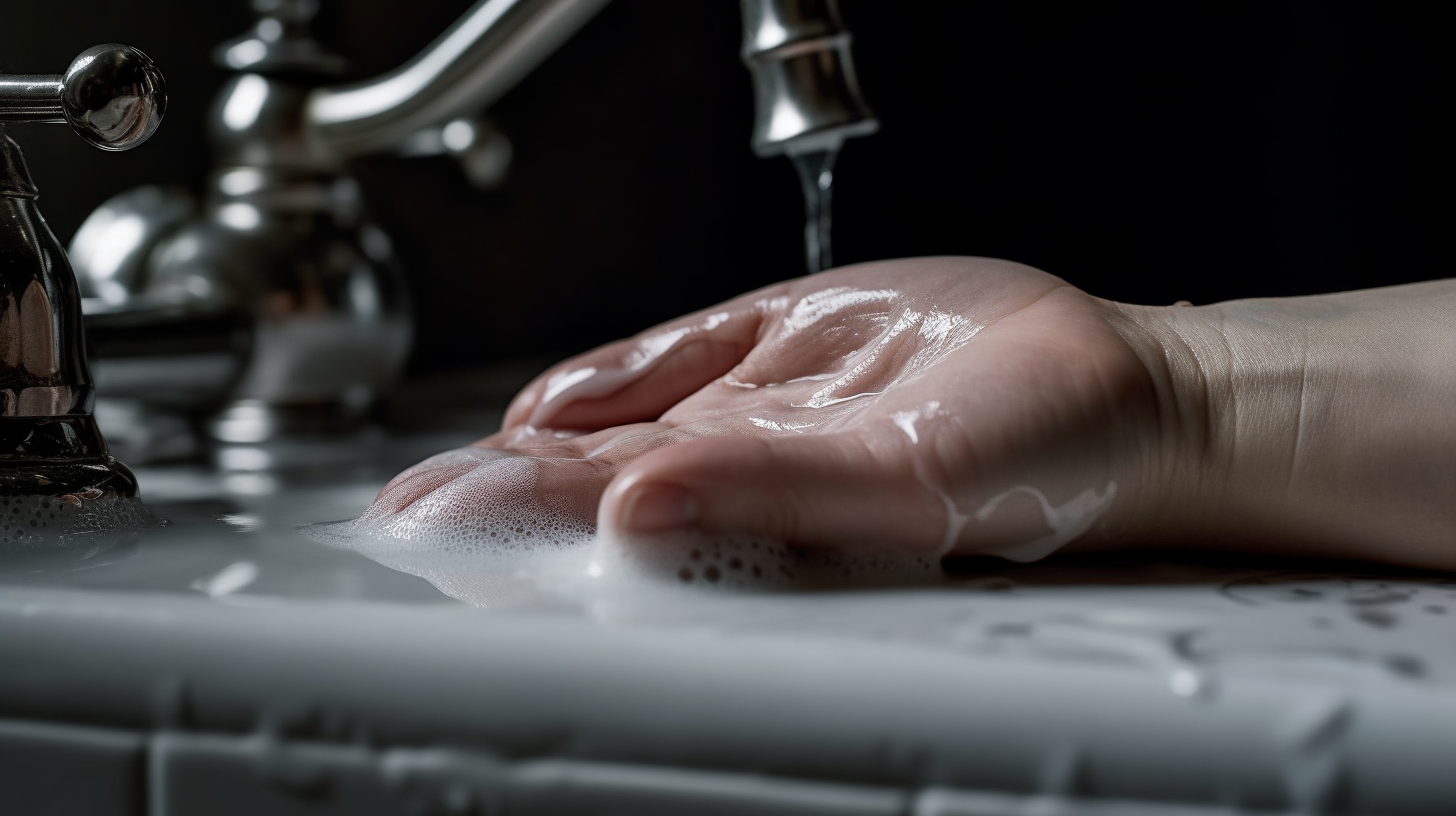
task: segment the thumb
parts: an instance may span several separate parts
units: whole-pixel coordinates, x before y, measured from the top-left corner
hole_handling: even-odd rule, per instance
[[[754,534],[795,546],[831,546],[850,551],[896,549],[917,554],[936,554],[943,543],[947,521],[947,509],[938,495],[922,486],[904,449],[876,450],[851,433],[820,436],[744,437],[710,437],[687,440],[646,454],[624,467],[607,488],[599,507],[599,528],[624,535],[651,535],[682,531]]]

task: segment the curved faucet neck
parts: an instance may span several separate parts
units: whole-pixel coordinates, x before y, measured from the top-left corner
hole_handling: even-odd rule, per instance
[[[610,0],[480,0],[420,54],[395,70],[365,82],[315,90],[307,101],[304,118],[308,139],[316,153],[342,159],[388,150],[422,129],[480,111],[501,97],[587,22]]]

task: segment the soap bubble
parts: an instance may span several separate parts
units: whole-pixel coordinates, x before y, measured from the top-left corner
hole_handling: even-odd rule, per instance
[[[164,524],[138,498],[113,495],[99,490],[82,490],[75,493],[0,495],[0,564],[9,569],[65,568],[87,566],[99,563],[98,556],[136,542],[140,530]]]
[[[943,576],[938,559],[885,552],[862,554],[792,547],[760,536],[685,533],[629,538],[598,534],[592,519],[595,507],[574,506],[563,486],[594,473],[583,460],[533,458],[485,448],[464,448],[435,456],[395,477],[370,508],[354,520],[305,526],[302,534],[328,545],[356,551],[388,567],[425,578],[447,595],[481,607],[546,596],[576,601],[624,597],[647,591],[754,591],[934,582]]]

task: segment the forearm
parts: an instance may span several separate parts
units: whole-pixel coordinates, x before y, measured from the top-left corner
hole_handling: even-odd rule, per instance
[[[1158,450],[1167,485],[1153,527],[1181,537],[1323,555],[1371,558],[1429,567],[1456,568],[1456,280],[1302,298],[1233,301],[1205,307],[1125,310],[1128,316],[1157,346],[1149,362],[1168,376],[1164,416],[1173,422]]]

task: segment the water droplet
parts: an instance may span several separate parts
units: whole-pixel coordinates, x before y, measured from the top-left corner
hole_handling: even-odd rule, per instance
[[[1385,629],[1394,628],[1399,622],[1398,616],[1386,610],[1377,608],[1360,608],[1353,614],[1356,620],[1376,628]]]
[[[1198,695],[1203,688],[1203,680],[1199,673],[1189,668],[1179,668],[1172,672],[1169,679],[1170,687],[1175,694],[1181,697],[1190,698]]]

